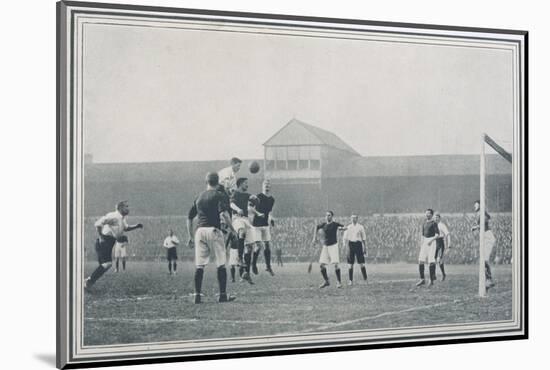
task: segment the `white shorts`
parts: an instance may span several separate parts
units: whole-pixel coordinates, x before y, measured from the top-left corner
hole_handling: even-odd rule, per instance
[[[434,263],[436,262],[435,258],[436,248],[436,242],[434,239],[430,246],[428,243],[429,239],[425,238],[423,238],[422,243],[420,248],[419,261],[419,262],[430,263]]]
[[[231,265],[238,265],[239,263],[238,254],[238,250],[236,249],[229,249],[229,260],[228,264]]]
[[[335,264],[340,262],[339,255],[338,244],[332,244],[334,245],[327,246],[323,245],[320,256],[319,262],[322,264],[328,264],[332,263]]]
[[[203,266],[208,264],[210,260],[210,256],[213,254],[215,258],[216,266],[221,266],[226,264],[226,253],[223,234],[219,229],[212,227],[200,227],[196,230],[195,237],[195,262],[196,266]]]
[[[270,242],[271,240],[270,226],[260,226],[259,227],[255,227],[255,237],[256,241],[266,242]]]
[[[120,243],[116,242],[114,248],[114,254],[115,258],[123,258],[127,257],[127,243]]]
[[[241,229],[245,229],[245,244],[251,244],[255,242],[257,238],[256,233],[256,228],[252,226],[252,225],[247,217],[237,216],[233,216],[232,225],[237,232]]]
[[[491,229],[487,231],[485,231],[484,238],[484,261],[489,262],[494,246],[496,239]]]

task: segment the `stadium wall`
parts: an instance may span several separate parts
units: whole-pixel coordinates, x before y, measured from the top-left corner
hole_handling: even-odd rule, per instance
[[[456,213],[471,212],[473,201],[479,198],[479,176],[397,176],[395,177],[381,177],[333,178],[323,179],[322,184],[273,184],[273,193],[276,199],[276,215],[280,217],[297,216],[295,217],[319,216],[328,208],[341,215],[356,212],[363,215],[379,213],[416,213],[430,207],[445,213]],[[204,188],[204,182],[199,179],[180,177],[174,180],[117,179],[108,182],[104,179],[87,176],[85,183],[85,216],[101,215],[114,208],[115,203],[123,198],[130,201],[132,214],[153,216],[170,215],[186,215],[190,206],[195,198]],[[488,209],[492,212],[510,212],[512,203],[512,192],[511,175],[490,175],[488,179]],[[261,191],[261,176],[256,176],[249,179],[251,194]]]

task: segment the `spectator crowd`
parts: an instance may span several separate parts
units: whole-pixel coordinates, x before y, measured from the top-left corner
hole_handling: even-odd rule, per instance
[[[417,261],[421,234],[421,226],[424,219],[422,215],[375,215],[366,217],[360,217],[359,222],[364,225],[367,237],[367,259],[369,263],[396,263],[400,262],[413,263]],[[187,245],[188,236],[185,224],[187,218],[180,216],[162,216],[148,217],[130,216],[129,223],[142,223],[145,229],[129,234],[129,257],[136,260],[153,260],[165,258],[165,250],[161,244],[171,228],[181,241],[178,252],[180,259],[189,260],[193,259],[193,252]],[[272,230],[272,248],[280,248],[285,262],[303,262],[318,258],[320,249],[318,245],[311,245],[315,225],[324,221],[320,218],[304,217],[288,217],[276,219],[276,225]],[[447,225],[451,234],[450,241],[450,249],[446,250],[446,263],[455,264],[466,264],[477,263],[479,244],[479,233],[470,231],[475,219],[472,214],[442,214],[442,222]],[[492,214],[491,225],[496,238],[496,243],[491,260],[498,264],[509,264],[512,260],[512,214]],[[96,219],[88,216],[85,220],[85,252],[89,259],[93,260],[94,244],[97,235],[93,224]],[[335,221],[345,224],[349,222],[347,218],[335,217]],[[347,248],[340,247],[341,257],[345,257]]]

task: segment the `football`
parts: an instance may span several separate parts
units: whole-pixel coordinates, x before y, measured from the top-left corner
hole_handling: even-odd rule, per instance
[[[259,172],[260,168],[260,166],[258,162],[256,161],[252,161],[249,165],[249,171],[254,174]]]

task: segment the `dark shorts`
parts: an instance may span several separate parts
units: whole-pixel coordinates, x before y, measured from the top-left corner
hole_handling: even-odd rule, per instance
[[[171,248],[167,248],[167,258],[170,262],[172,260],[176,260],[178,259],[177,252],[177,248],[175,247],[169,247]]]
[[[96,249],[99,264],[107,263],[108,262],[112,262],[112,251],[116,241],[115,237],[108,236],[104,236],[103,240],[97,239],[95,247]]]
[[[360,241],[354,242],[349,241],[349,247],[347,260],[348,264],[354,264],[356,260],[358,264],[363,264],[365,263],[365,257],[364,257],[362,244]]]
[[[436,239],[436,245],[435,258],[443,258],[445,246],[444,244],[444,240],[442,239]]]

